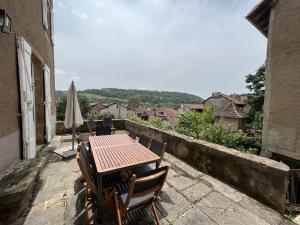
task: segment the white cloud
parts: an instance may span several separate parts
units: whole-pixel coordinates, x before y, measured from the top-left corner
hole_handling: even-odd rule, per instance
[[[63,9],[67,9],[67,8],[61,1],[57,1],[59,2],[57,3],[59,7]]]
[[[95,23],[99,25],[102,25],[104,22],[102,18],[99,18],[95,20]]]
[[[88,17],[85,13],[81,13],[73,9],[72,8],[71,13],[80,18],[83,20],[87,20],[88,18]]]

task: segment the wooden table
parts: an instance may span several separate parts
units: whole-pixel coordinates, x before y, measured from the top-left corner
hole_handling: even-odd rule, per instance
[[[97,173],[97,187],[98,196],[97,200],[98,208],[98,223],[102,223],[102,216],[103,208],[101,198],[102,200],[102,179],[103,175],[110,174],[121,170],[143,165],[150,164],[159,161],[160,157],[155,154],[145,147],[137,142],[126,134],[119,134],[115,135],[95,136],[89,137],[90,144],[96,167]]]

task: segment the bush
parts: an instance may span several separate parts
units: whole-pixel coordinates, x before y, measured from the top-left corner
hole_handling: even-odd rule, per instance
[[[213,112],[211,108],[208,109],[205,109],[203,113],[195,112],[188,112],[180,116],[178,120],[175,128],[176,132],[195,138],[222,145],[227,147],[254,154],[259,154],[261,149],[261,138],[249,137],[245,133],[241,132],[233,132],[230,126],[218,125],[214,125]],[[158,119],[153,119],[149,121],[143,120],[139,117],[135,115],[128,118],[128,119],[144,125],[151,126],[164,130],[170,130],[173,128],[165,123],[165,122]]]
[[[207,125],[213,123],[214,119],[213,118],[213,112],[212,108],[207,108],[201,113],[192,111],[181,115],[180,116],[177,122],[176,128],[175,128],[178,133],[184,134],[188,136],[195,137],[193,138],[199,139],[202,131],[204,130]]]
[[[137,123],[148,126],[152,126],[162,130],[170,130],[173,128],[167,123],[169,122],[163,121],[162,121],[159,119],[152,119],[148,121],[144,120],[141,118],[135,115],[132,115],[128,117],[128,119]]]
[[[108,113],[104,113],[96,116],[96,119],[99,120],[103,120],[105,118],[109,118],[114,119],[115,117],[112,113],[106,112]]]

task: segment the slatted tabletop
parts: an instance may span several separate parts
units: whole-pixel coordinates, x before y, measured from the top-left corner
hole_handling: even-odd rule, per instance
[[[147,164],[155,162],[161,160],[158,156],[142,145],[138,143],[127,135],[110,135],[106,136],[94,136],[90,137],[91,148],[94,158],[98,174],[99,173],[106,173],[111,172],[125,168],[135,166]]]
[[[96,136],[92,136],[89,138],[91,146],[91,148],[95,150],[95,149],[112,146],[118,146],[123,145],[134,144],[135,142],[135,140],[125,134],[118,134],[114,135],[110,135]]]

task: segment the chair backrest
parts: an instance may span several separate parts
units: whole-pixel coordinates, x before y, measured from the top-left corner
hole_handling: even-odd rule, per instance
[[[97,127],[96,130],[96,136],[107,135],[111,135],[111,127]]]
[[[129,134],[129,138],[130,136],[132,139],[136,139],[137,135],[134,133],[133,132],[129,132],[128,136]]]
[[[90,120],[85,123],[87,123],[87,127],[88,127],[90,133],[91,133],[96,130],[97,126],[96,122],[94,120]]]
[[[167,143],[162,143],[153,139],[152,139],[149,149],[151,151],[157,155],[162,159],[165,151],[166,149]]]
[[[86,144],[82,143],[81,142],[80,151],[82,154],[84,158],[88,164],[89,166],[89,170],[90,174],[94,174],[96,170],[95,162],[94,161],[91,151],[87,149],[87,148]]]
[[[139,137],[139,141],[138,142],[144,146],[148,148],[150,143],[150,138],[144,135],[142,135]]]
[[[91,190],[94,195],[97,196],[97,191],[96,186],[94,182],[92,177],[90,175],[88,167],[88,164],[83,155],[81,151],[78,154],[77,152],[76,159],[78,164],[81,171],[82,175],[88,186]]]
[[[166,179],[169,168],[170,167],[166,166],[155,170],[150,171],[136,175],[134,174],[131,179],[130,181],[130,185],[128,194],[124,205],[124,209],[127,209],[130,202],[132,198],[145,196],[151,194],[153,194],[153,198],[157,196],[160,192],[163,186]]]
[[[113,126],[113,122],[111,117],[105,117],[103,120],[103,126],[106,127],[112,127]]]

